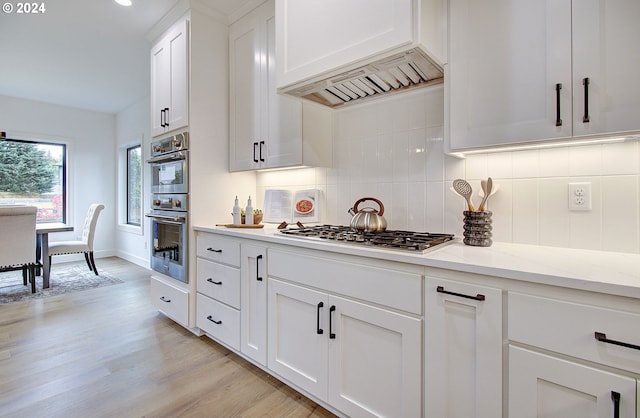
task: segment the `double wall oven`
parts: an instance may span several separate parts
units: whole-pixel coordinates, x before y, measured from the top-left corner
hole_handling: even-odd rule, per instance
[[[151,143],[151,157],[147,161],[151,167],[151,211],[146,216],[151,219],[151,268],[157,271],[187,284],[188,280],[187,269],[188,259],[189,191],[189,169],[188,132],[183,132],[170,137],[162,138]]]

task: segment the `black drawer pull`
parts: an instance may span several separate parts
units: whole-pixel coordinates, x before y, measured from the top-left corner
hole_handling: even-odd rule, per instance
[[[222,249],[214,249],[210,247],[206,249],[209,251],[218,253],[222,253]]]
[[[162,296],[161,298],[160,296],[160,300],[164,302],[169,303],[171,302],[171,300],[166,298],[167,297]]]
[[[259,161],[256,155],[256,149],[258,148],[259,144],[258,142],[254,142],[253,145],[253,161],[256,163],[260,162]]]
[[[601,342],[617,345],[637,350],[640,350],[640,346],[624,342],[613,340],[607,339],[605,333],[597,332],[597,330],[594,334],[595,339]]]
[[[562,126],[561,112],[560,95],[560,90],[562,89],[562,85],[561,83],[557,83],[555,87],[556,93],[556,119],[555,126]]]
[[[320,309],[323,308],[324,305],[322,301],[317,304],[317,334],[323,334],[323,330],[324,329],[320,328]]]
[[[460,297],[471,299],[479,301],[483,301],[486,299],[485,296],[486,295],[478,294],[475,296],[468,295],[449,291],[445,290],[443,286],[437,286],[437,292],[440,293],[447,294]]]
[[[214,320],[210,314],[208,317],[207,315],[207,320],[208,320],[218,325],[222,324],[222,321],[221,320],[219,321]]]
[[[209,282],[216,285],[222,285],[222,282],[220,281],[215,281],[211,278],[209,278],[208,277],[207,282]]]
[[[263,257],[261,254],[256,256],[256,280],[259,281],[263,281],[263,278],[260,276],[259,271],[259,262]]]
[[[615,418],[619,418],[620,414],[620,401],[621,397],[620,393],[613,391],[611,391],[611,398],[613,402],[614,406],[614,412],[613,417]]]

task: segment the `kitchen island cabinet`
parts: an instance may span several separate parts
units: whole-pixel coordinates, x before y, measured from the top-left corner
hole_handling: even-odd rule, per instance
[[[188,66],[189,40],[188,20],[183,18],[170,27],[165,33],[151,48],[151,133],[153,137],[188,126],[188,94],[189,82]]]
[[[413,272],[398,270],[398,266],[374,268],[360,264],[360,260],[344,260],[337,262],[315,256],[276,250],[270,252],[268,292],[268,368],[283,378],[349,416],[381,417],[386,416],[414,417],[421,415],[421,315],[409,314],[369,303],[368,295],[383,294],[387,291],[380,287],[382,277],[404,283],[395,290],[399,299],[407,299],[406,310],[415,310],[411,302],[421,288],[422,276]],[[327,280],[327,276],[333,276],[336,280]],[[338,296],[346,293],[353,297]]]
[[[230,171],[237,171],[305,165],[316,166],[331,166],[332,115],[329,110],[288,97],[276,94],[275,77],[275,31],[274,0],[269,0],[231,25],[229,35],[230,77],[230,144],[229,165]]]
[[[502,325],[503,321],[502,296],[501,289],[434,277],[427,273],[425,289],[425,409],[427,416],[448,417],[499,417],[502,413],[502,380],[503,346]]]
[[[596,1],[579,1],[565,0],[552,2],[501,0],[478,2],[471,0],[449,0],[449,59],[445,80],[448,93],[449,118],[446,122],[450,151],[457,151],[533,143],[543,141],[635,133],[640,129],[640,123],[635,115],[640,114],[640,86],[632,69],[640,66],[640,50],[627,48],[629,39],[640,39],[640,27],[634,23],[640,15],[640,3],[626,0]]]

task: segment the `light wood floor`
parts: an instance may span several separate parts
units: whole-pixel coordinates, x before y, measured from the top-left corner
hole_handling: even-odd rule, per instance
[[[149,271],[118,258],[97,259],[98,269],[123,279],[126,283],[37,300],[0,306],[0,417],[314,417],[332,417],[329,412],[236,355],[206,337],[197,337],[158,313],[149,302]]]

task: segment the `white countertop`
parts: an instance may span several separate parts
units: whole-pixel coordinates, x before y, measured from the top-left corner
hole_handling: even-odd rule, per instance
[[[312,240],[290,237],[278,233],[274,226],[256,229],[195,226],[195,230],[274,243],[294,245],[299,247],[381,259],[479,274],[617,295],[640,298],[640,254],[622,253],[561,248],[505,243],[495,243],[490,247],[472,247],[463,244],[459,241],[439,247],[425,254],[413,254],[400,251],[369,248],[357,245],[318,239]]]

